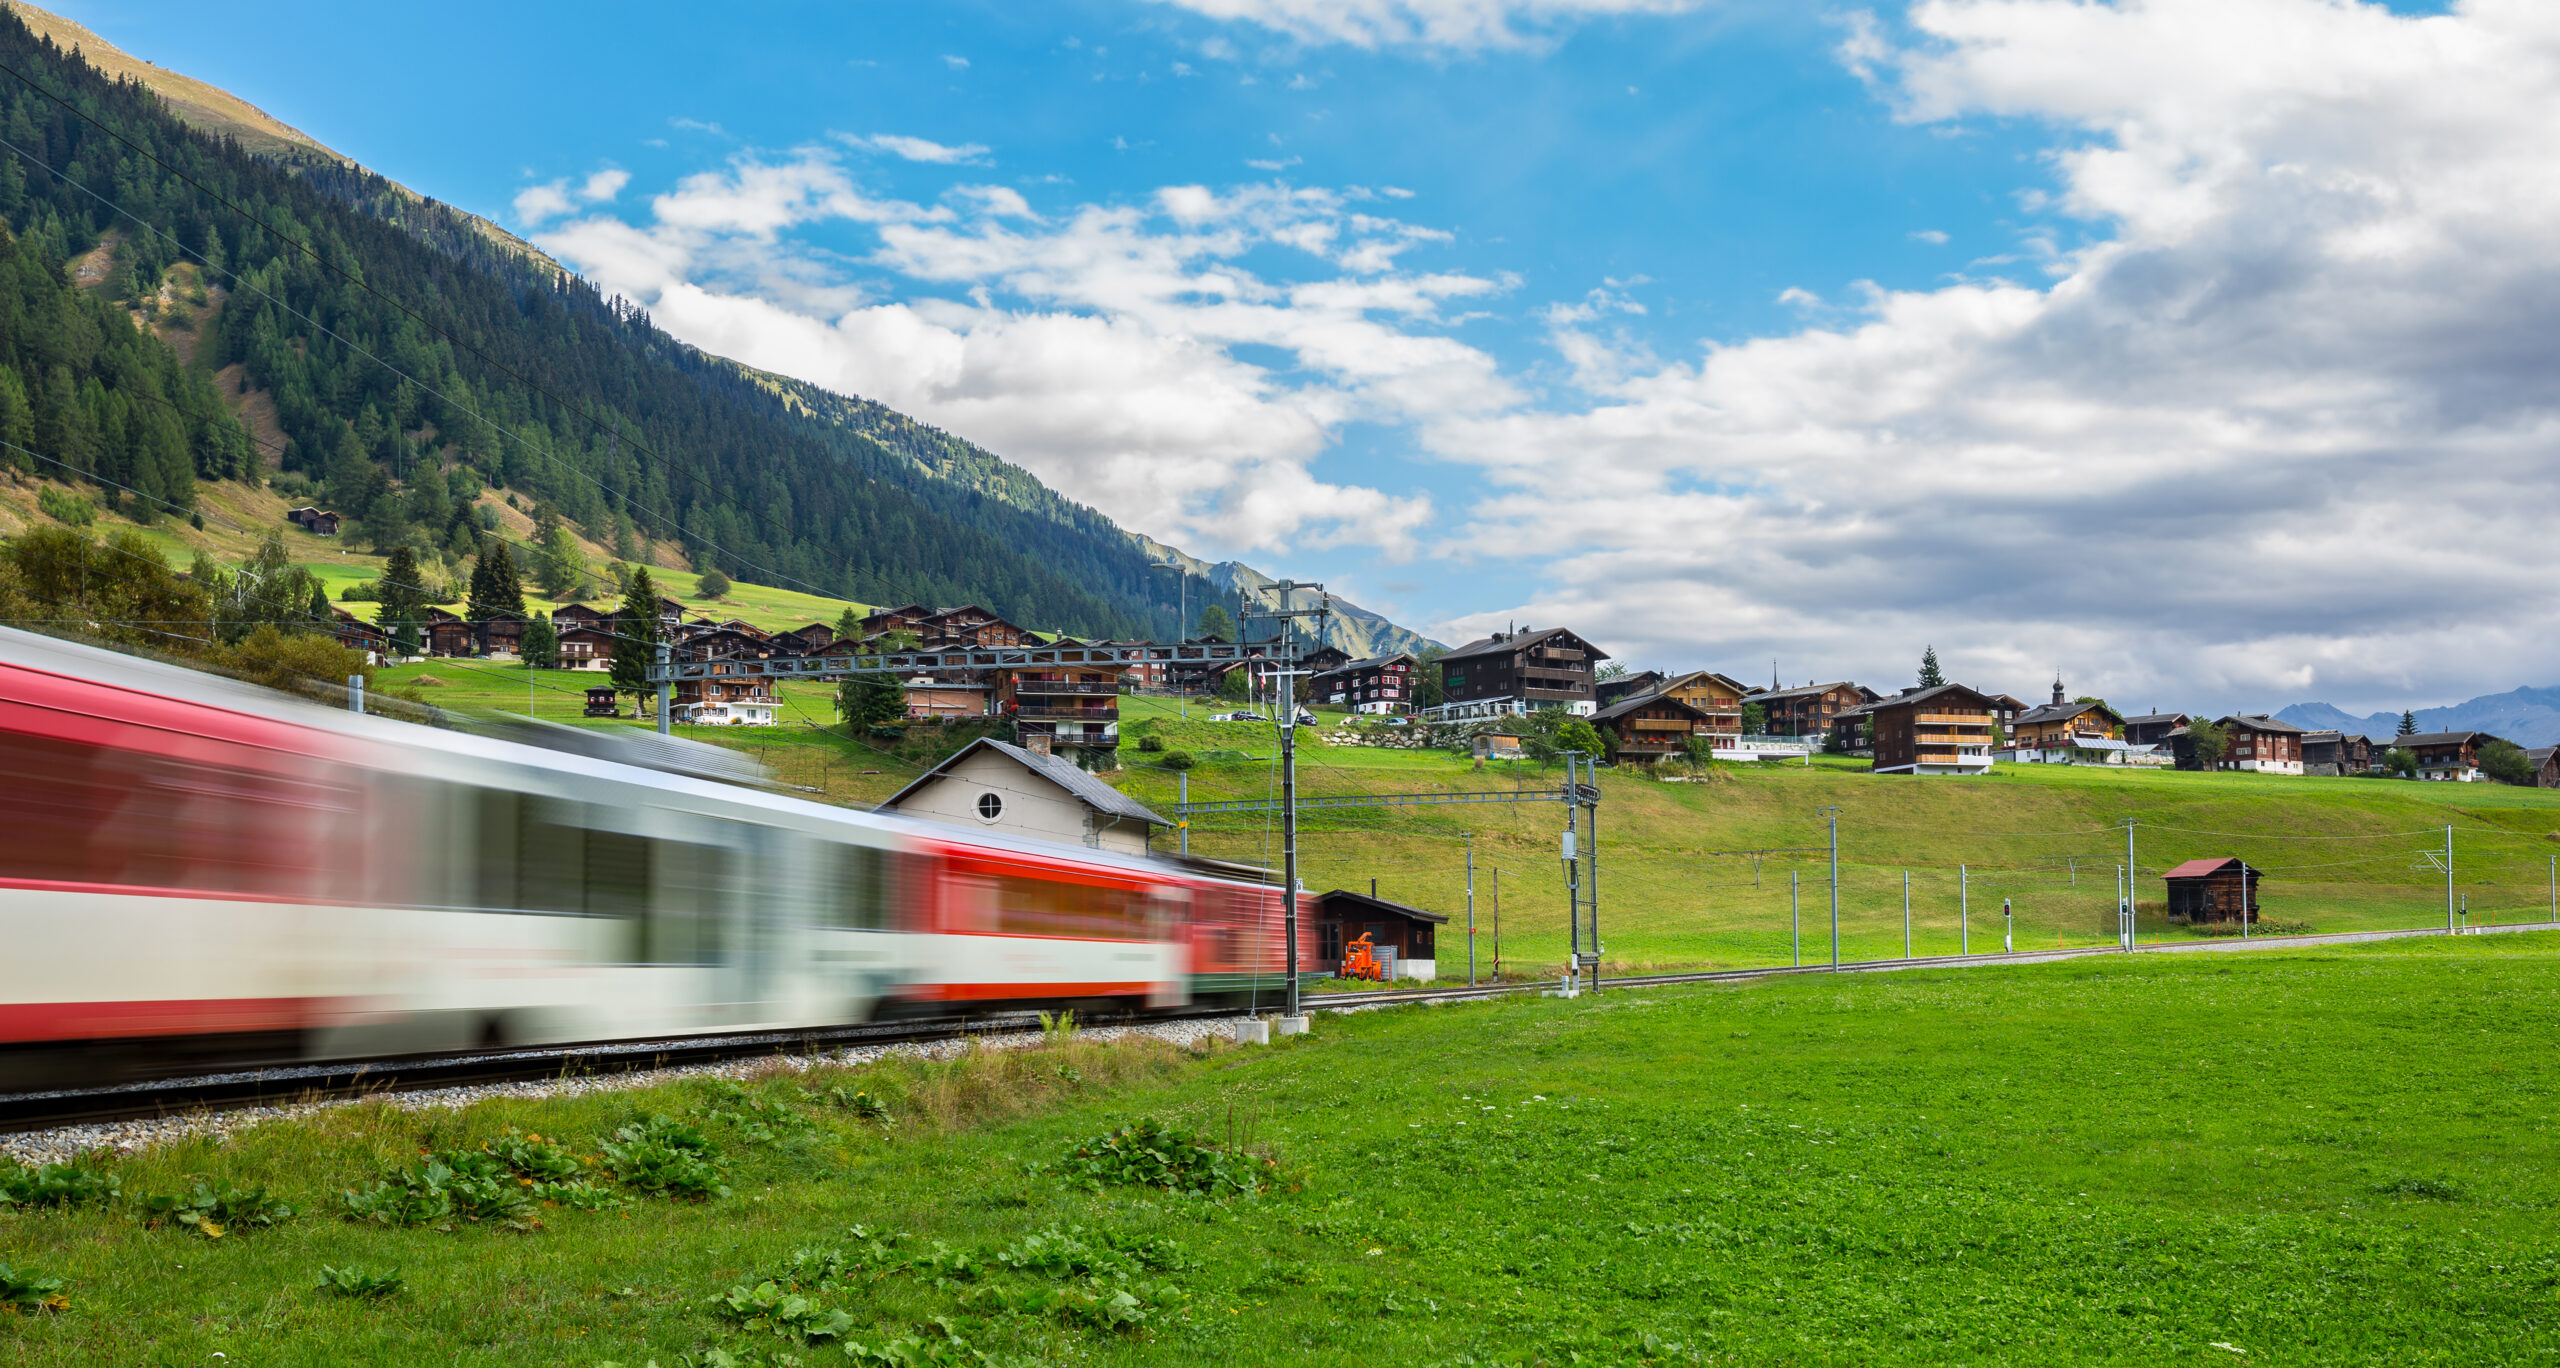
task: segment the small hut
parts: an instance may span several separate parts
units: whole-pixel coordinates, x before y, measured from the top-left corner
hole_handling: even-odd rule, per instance
[[[2167,871],[2164,878],[2167,890],[2168,915],[2173,922],[2195,923],[2242,919],[2244,912],[2250,922],[2259,919],[2258,885],[2263,874],[2236,857],[2189,860]]]
[[[1391,959],[1393,977],[1428,980],[1436,976],[1436,927],[1449,922],[1449,917],[1366,894],[1336,889],[1317,899],[1317,950],[1328,972],[1340,964],[1350,943],[1366,933],[1382,959]]]

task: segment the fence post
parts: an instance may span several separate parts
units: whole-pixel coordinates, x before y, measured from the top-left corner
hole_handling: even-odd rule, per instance
[[[1905,870],[1902,877],[1905,920],[1905,959],[1913,958],[1912,924],[1909,871]]]
[[[1792,963],[1801,966],[1800,920],[1800,894],[1799,871],[1790,870],[1791,926]]]

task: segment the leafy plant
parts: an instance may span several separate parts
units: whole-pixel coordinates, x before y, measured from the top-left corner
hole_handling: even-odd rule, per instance
[[[385,1270],[372,1270],[359,1265],[351,1264],[343,1267],[321,1266],[316,1289],[336,1296],[361,1299],[382,1298],[397,1294],[404,1288],[404,1280],[396,1267]]]
[[[491,1221],[511,1229],[531,1229],[533,1202],[528,1185],[495,1156],[486,1152],[448,1152],[433,1155],[364,1189],[347,1191],[342,1197],[349,1214],[356,1219],[403,1227],[430,1226],[449,1230],[454,1219],[471,1222]]]
[[[584,1179],[563,1182],[536,1182],[527,1190],[535,1201],[591,1212],[620,1209],[634,1205],[633,1199],[627,1195]]]
[[[504,1136],[485,1145],[483,1150],[505,1164],[514,1174],[533,1180],[564,1180],[577,1178],[584,1168],[576,1156],[565,1148],[536,1134],[523,1134],[510,1129]]]
[[[853,1326],[852,1316],[841,1310],[830,1310],[769,1280],[751,1286],[739,1285],[710,1301],[712,1311],[744,1328],[769,1330],[778,1336],[812,1342],[838,1339]]]
[[[69,1300],[64,1290],[68,1285],[67,1279],[43,1277],[30,1270],[22,1270],[0,1261],[0,1311],[8,1314],[58,1312],[69,1309]]]
[[[85,497],[48,485],[39,490],[38,499],[39,507],[45,515],[70,526],[83,527],[90,525],[96,514],[96,506]]]
[[[1251,1195],[1270,1187],[1276,1175],[1276,1161],[1214,1146],[1205,1137],[1151,1120],[1143,1120],[1090,1139],[1071,1144],[1056,1163],[1030,1165],[1033,1173],[1053,1174],[1072,1187],[1095,1191],[1105,1186],[1137,1186],[1214,1196],[1232,1193]]]
[[[838,1084],[825,1095],[838,1107],[860,1119],[874,1121],[884,1126],[893,1126],[896,1121],[886,1101],[864,1090]]]
[[[679,1198],[704,1199],[729,1195],[724,1169],[716,1150],[698,1129],[664,1116],[652,1115],[618,1129],[613,1140],[602,1146],[604,1161],[620,1182],[648,1193]]]
[[[1195,1262],[1180,1243],[1163,1239],[1118,1237],[1077,1226],[1062,1230],[1053,1226],[1022,1237],[993,1256],[994,1263],[1007,1270],[1052,1277],[1132,1277],[1144,1271],[1176,1271],[1195,1266]]]
[[[272,1227],[296,1215],[296,1209],[271,1195],[264,1186],[243,1189],[226,1180],[212,1181],[200,1177],[182,1194],[146,1197],[140,1204],[140,1217],[147,1225],[166,1221],[192,1228],[208,1239],[219,1239],[229,1230]]]
[[[75,1162],[30,1168],[0,1156],[0,1206],[36,1207],[102,1205],[114,1200],[121,1192],[121,1176],[94,1164]]]
[[[1074,1010],[1070,1008],[1054,1014],[1045,1011],[1037,1014],[1045,1044],[1052,1046],[1064,1045],[1073,1041],[1078,1029]]]
[[[2377,1185],[2374,1190],[2381,1195],[2413,1197],[2428,1200],[2452,1202],[2463,1200],[2466,1195],[2457,1184],[2444,1180],[2409,1177],[2402,1177],[2391,1182]]]

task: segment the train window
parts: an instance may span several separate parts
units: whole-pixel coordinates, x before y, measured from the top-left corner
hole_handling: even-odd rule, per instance
[[[634,919],[646,914],[650,907],[653,864],[649,839],[615,832],[591,831],[585,833],[584,910],[591,915]]]
[[[654,841],[654,878],[641,958],[651,964],[714,964],[720,962],[725,945],[726,911],[732,902],[729,886],[733,853],[721,847],[672,841]]]
[[[830,846],[832,867],[827,873],[827,890],[822,904],[827,910],[827,925],[848,929],[880,929],[888,925],[891,900],[891,860],[886,852],[862,845],[842,844]]]
[[[345,840],[357,811],[354,794],[325,762],[310,761],[298,775],[276,774],[253,765],[104,748],[21,733],[0,734],[0,877],[287,897],[352,897],[354,862]]]
[[[593,836],[579,824],[576,804],[538,797],[523,802],[523,833],[518,852],[517,900],[514,905],[525,910],[574,914],[586,911],[585,884],[592,870],[586,851]]]
[[[467,884],[472,906],[489,909],[512,909],[518,905],[518,870],[522,845],[523,799],[519,794],[495,789],[472,790],[472,834],[475,839],[459,847],[464,858],[472,864]]]

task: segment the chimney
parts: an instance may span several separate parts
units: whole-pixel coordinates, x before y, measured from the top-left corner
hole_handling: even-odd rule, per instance
[[[1045,757],[1052,755],[1052,734],[1043,732],[1026,734],[1022,739],[1024,748],[1034,754]]]

